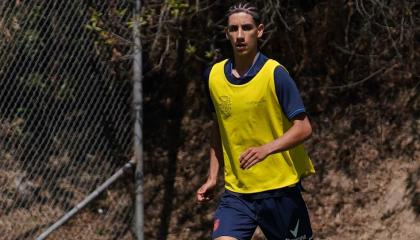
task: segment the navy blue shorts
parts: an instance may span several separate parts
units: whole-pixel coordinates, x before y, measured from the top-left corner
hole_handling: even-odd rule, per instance
[[[292,187],[279,190],[254,194],[238,194],[227,191],[222,195],[219,205],[215,213],[214,226],[212,235],[212,239],[223,236],[229,236],[241,240],[247,240],[251,239],[257,226],[259,226],[268,240],[279,240],[294,239],[299,240],[308,239],[312,239],[312,231],[309,217],[305,202],[302,198],[299,187]]]

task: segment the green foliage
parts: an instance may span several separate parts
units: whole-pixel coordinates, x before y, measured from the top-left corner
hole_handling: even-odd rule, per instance
[[[86,28],[93,31],[97,32],[101,32],[103,30],[101,26],[103,25],[102,21],[101,20],[102,13],[94,9],[92,9],[91,18],[90,16],[89,23],[85,25]]]
[[[165,2],[170,10],[171,15],[175,17],[179,17],[179,16],[184,14],[185,11],[189,9],[190,5],[186,2],[181,0],[166,0],[166,2]]]
[[[197,49],[194,45],[190,44],[188,44],[186,48],[186,53],[190,55],[194,55],[197,51]]]
[[[127,8],[123,8],[121,9],[116,9],[114,10],[116,14],[118,17],[122,17],[126,15],[128,10]]]
[[[131,18],[126,24],[129,29],[132,29],[134,27],[135,23],[137,23],[142,27],[147,25],[148,24],[151,17],[151,15],[150,15],[143,16],[136,16]]]
[[[205,51],[205,57],[209,59],[211,59],[215,56],[216,52],[214,49],[212,50]]]

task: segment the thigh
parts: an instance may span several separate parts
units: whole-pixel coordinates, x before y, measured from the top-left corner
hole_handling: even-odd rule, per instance
[[[237,238],[224,236],[222,236],[215,239],[216,240],[237,240]]]
[[[312,231],[309,217],[306,205],[301,195],[300,191],[297,189],[288,193],[281,197],[275,197],[261,200],[259,204],[258,223],[268,240],[299,239],[299,240],[312,239]]]
[[[225,193],[222,197],[220,201],[219,205],[215,213],[214,220],[214,226],[212,235],[212,239],[230,239],[247,240],[251,239],[254,232],[257,226],[255,218],[255,212],[252,203],[246,201],[235,196],[230,195]]]

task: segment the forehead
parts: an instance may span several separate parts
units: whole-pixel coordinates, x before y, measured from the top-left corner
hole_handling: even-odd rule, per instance
[[[238,25],[251,24],[255,25],[255,22],[253,18],[249,13],[243,12],[237,12],[239,13],[235,13],[229,16],[228,21],[228,25]]]

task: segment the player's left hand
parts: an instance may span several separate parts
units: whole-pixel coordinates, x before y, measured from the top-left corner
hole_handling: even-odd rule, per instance
[[[261,145],[263,146],[256,147],[252,147],[248,149],[241,154],[239,159],[240,163],[240,167],[243,169],[248,169],[250,168],[259,162],[263,161],[269,154],[269,151],[266,145]]]

